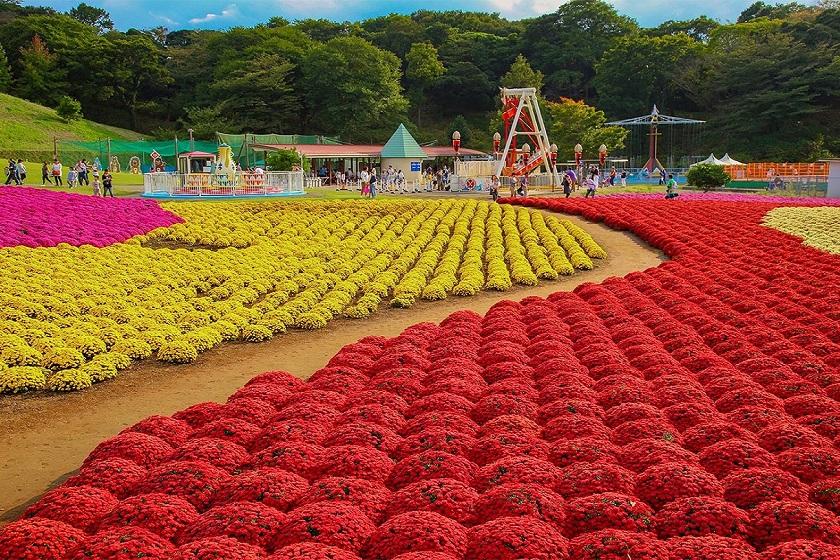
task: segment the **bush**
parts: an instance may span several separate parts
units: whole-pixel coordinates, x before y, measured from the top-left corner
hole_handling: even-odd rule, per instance
[[[727,184],[732,179],[722,166],[710,164],[699,164],[690,168],[687,175],[688,184],[700,188],[705,192],[721,187]]]
[[[77,100],[69,96],[64,95],[59,101],[56,111],[59,117],[66,122],[71,122],[83,118],[81,103]]]
[[[295,165],[305,170],[309,168],[309,163],[307,159],[293,149],[288,150],[279,150],[269,153],[266,157],[266,163],[269,170],[274,171],[291,171]]]

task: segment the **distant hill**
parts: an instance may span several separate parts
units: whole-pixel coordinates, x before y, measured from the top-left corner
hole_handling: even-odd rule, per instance
[[[53,139],[66,140],[84,140],[93,141],[107,138],[129,140],[143,139],[143,135],[132,131],[97,123],[83,119],[68,123],[59,118],[55,110],[6,94],[0,94],[0,157],[13,157],[17,155],[26,159],[38,160],[53,151]]]

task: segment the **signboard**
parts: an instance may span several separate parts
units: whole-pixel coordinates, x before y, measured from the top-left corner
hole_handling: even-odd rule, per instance
[[[150,154],[150,156],[152,159],[153,160],[160,158],[160,154],[155,150],[153,150]]]
[[[411,172],[419,172],[423,169],[422,168],[421,162],[412,161],[410,165]]]

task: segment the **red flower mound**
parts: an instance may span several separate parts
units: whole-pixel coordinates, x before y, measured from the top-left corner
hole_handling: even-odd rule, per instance
[[[384,482],[388,477],[394,467],[394,463],[387,454],[368,447],[353,445],[331,447],[325,450],[314,470],[314,478],[334,476],[359,478],[377,482]]]
[[[801,539],[821,541],[831,544],[840,544],[840,525],[836,516],[832,513],[819,506],[805,502],[777,501],[760,504],[751,512],[750,540],[758,551],[780,543]]]
[[[792,449],[778,454],[776,458],[780,468],[795,475],[804,483],[810,484],[835,475],[840,471],[840,453],[831,449],[810,449],[806,450]]]
[[[394,493],[387,506],[384,517],[389,518],[413,511],[431,511],[442,515],[463,524],[471,519],[474,505],[479,496],[475,490],[463,482],[453,479],[435,479],[411,484]]]
[[[393,431],[383,426],[371,423],[355,422],[338,427],[324,439],[323,446],[328,447],[351,445],[368,446],[390,455],[394,452],[403,439]]]
[[[438,451],[431,450],[405,458],[394,466],[386,484],[391,488],[397,490],[417,481],[445,478],[451,478],[468,484],[472,481],[477,469],[477,465],[465,458]]]
[[[736,471],[721,481],[724,488],[724,498],[743,509],[751,509],[764,502],[782,500],[803,501],[807,500],[807,488],[794,476],[778,469],[770,468],[751,468],[744,470]]]
[[[202,539],[185,544],[179,547],[171,560],[263,560],[267,557],[264,550],[256,546],[238,541],[232,537],[219,536]]]
[[[183,497],[200,511],[207,508],[215,492],[229,480],[230,475],[224,471],[208,463],[197,461],[177,461],[158,466],[150,471],[147,479],[137,487],[137,493],[163,493]]]
[[[814,540],[809,540],[799,539],[780,544],[769,548],[761,555],[761,560],[835,560],[840,557],[840,546],[838,546]]]
[[[128,428],[125,429],[120,433],[135,432],[143,433],[161,438],[173,447],[177,447],[185,442],[192,430],[191,426],[185,422],[172,417],[160,416],[151,416],[143,420]]]
[[[596,438],[582,438],[574,440],[553,442],[549,450],[549,458],[557,467],[564,467],[579,463],[596,463],[601,462],[612,463],[616,461],[615,456],[618,452],[618,448],[608,441]]]
[[[507,457],[483,467],[477,472],[473,481],[473,486],[480,492],[485,492],[493,487],[512,482],[541,485],[550,488],[555,488],[561,472],[552,463],[534,458],[524,456],[522,457]]]
[[[265,547],[273,534],[284,521],[283,514],[275,509],[257,502],[235,502],[214,507],[201,515],[199,519],[179,533],[178,541],[182,544],[205,538],[219,536],[228,536],[248,544]]]
[[[312,504],[325,501],[342,502],[360,508],[372,521],[379,522],[383,516],[385,509],[391,498],[391,492],[381,483],[355,478],[337,477],[319,479],[312,484],[308,490],[298,501],[298,505]]]
[[[459,558],[463,555],[467,545],[467,532],[459,523],[434,512],[416,511],[395,516],[384,523],[372,534],[363,555],[368,560],[388,560],[405,553],[423,551],[436,552],[450,554]]]
[[[619,529],[638,532],[652,531],[654,527],[654,512],[647,504],[629,495],[614,493],[604,493],[571,500],[567,505],[566,511],[567,519],[567,529],[565,534],[573,536],[602,529]]]
[[[436,552],[412,552],[410,553],[402,554],[393,558],[392,560],[459,560],[459,559],[449,554]]]
[[[103,516],[119,503],[115,496],[105,490],[90,486],[66,486],[54,489],[48,493],[36,503],[27,509],[24,516],[29,518],[36,517],[61,521],[84,531],[91,531]]]
[[[324,447],[299,441],[290,441],[266,448],[253,455],[248,463],[252,467],[276,467],[300,475],[306,479],[315,473],[324,454]]]
[[[558,417],[548,422],[545,427],[542,434],[543,439],[549,442],[554,442],[558,440],[566,440],[590,437],[605,439],[609,439],[609,431],[601,421],[595,418],[574,415]]]
[[[814,447],[819,448],[825,446],[827,442],[815,432],[807,428],[801,426],[793,422],[780,422],[772,425],[765,428],[758,433],[758,440],[761,446],[771,452],[775,453],[789,449],[798,448]]]
[[[658,511],[655,517],[656,530],[660,538],[665,539],[682,536],[701,536],[713,534],[725,537],[742,538],[746,533],[749,522],[749,517],[747,513],[739,509],[732,504],[719,498],[705,497],[689,497],[676,500],[668,504]]]
[[[628,421],[621,424],[612,430],[610,438],[613,443],[620,446],[626,445],[642,439],[657,439],[669,442],[679,443],[681,439],[677,431],[670,423],[663,419],[650,418],[646,419]]]
[[[336,547],[314,543],[298,543],[284,547],[269,557],[269,560],[361,560],[357,555]]]
[[[186,441],[184,445],[177,449],[172,458],[173,461],[204,461],[228,472],[232,473],[239,467],[247,462],[249,455],[245,448],[232,442],[212,437],[205,437]]]
[[[536,421],[538,408],[535,402],[526,398],[502,394],[493,394],[485,397],[478,401],[471,412],[471,417],[479,424],[483,424],[501,415],[520,415]]]
[[[149,531],[167,540],[171,540],[183,529],[199,519],[199,515],[191,504],[182,498],[170,495],[153,493],[135,496],[122,501],[100,520],[97,530],[112,529],[117,529],[124,526],[138,527]]]
[[[127,459],[113,458],[89,463],[82,467],[79,473],[66,481],[65,486],[93,486],[110,492],[119,498],[123,498],[131,494],[136,486],[147,474],[147,469]]]
[[[129,526],[99,532],[92,536],[88,537],[84,544],[68,557],[68,560],[89,560],[93,558],[97,560],[124,560],[140,558],[147,560],[171,560],[175,553],[175,547],[168,541],[144,529]]]
[[[477,440],[470,452],[470,457],[477,465],[482,466],[503,457],[512,456],[516,457],[527,456],[545,460],[548,456],[548,444],[544,441],[533,435],[527,433],[508,431],[501,431],[484,436]]]
[[[635,481],[634,473],[617,465],[606,463],[578,463],[564,468],[556,488],[564,497],[568,499],[606,492],[629,494],[633,493]]]
[[[549,489],[539,485],[510,483],[491,489],[476,500],[472,523],[477,524],[504,517],[516,517],[529,516],[545,522],[555,527],[558,531],[562,531],[565,525],[564,500],[560,495]]]
[[[276,530],[270,546],[275,550],[294,543],[311,542],[332,546],[356,553],[358,552],[376,528],[372,521],[359,508],[340,502],[325,501],[301,506],[286,514],[285,522]]]
[[[440,428],[431,428],[425,433],[412,435],[404,439],[392,455],[399,460],[427,451],[439,451],[464,457],[468,456],[476,441],[472,436],[461,433]]]
[[[304,495],[309,488],[309,484],[307,480],[293,473],[275,468],[262,468],[235,475],[220,487],[213,497],[213,505],[220,505],[232,502],[243,501],[249,501],[260,502],[281,511],[287,511]]]
[[[759,560],[760,556],[753,548],[741,540],[710,535],[699,537],[683,537],[673,538],[667,541],[670,556],[669,560]]]
[[[336,547],[315,543],[298,543],[284,547],[268,558],[270,560],[360,560],[359,556]]]
[[[319,445],[329,432],[332,424],[313,421],[289,420],[281,420],[276,422],[270,421],[251,444],[250,449],[253,452],[259,451],[285,443],[298,442]]]
[[[547,523],[531,517],[505,517],[490,521],[472,528],[469,533],[469,541],[463,560],[517,560],[526,558],[537,560],[566,560],[570,558],[568,551],[568,543],[558,530]]]
[[[712,422],[692,427],[685,431],[683,435],[686,448],[696,453],[700,453],[704,449],[719,442],[735,438],[749,441],[754,437],[750,432],[731,423],[723,422]]]
[[[698,496],[723,496],[723,488],[716,478],[709,473],[690,464],[672,462],[651,466],[638,476],[636,482],[636,495],[657,509],[679,498]]]
[[[816,503],[840,516],[840,478],[836,477],[835,478],[827,479],[817,482],[812,485],[809,493],[809,497],[812,502]]]
[[[768,452],[754,443],[738,439],[729,439],[706,447],[699,455],[700,462],[704,469],[721,479],[733,472],[751,468],[772,468],[776,466],[776,459]]]
[[[336,424],[338,427],[356,422],[378,425],[397,433],[405,424],[405,420],[402,414],[396,410],[381,404],[373,403],[354,406],[343,413],[337,419]]]
[[[86,537],[84,532],[59,521],[40,518],[24,519],[9,524],[0,531],[0,557],[18,560],[64,560],[85,541]]]
[[[434,428],[440,428],[466,434],[474,437],[480,427],[466,415],[449,412],[429,412],[417,416],[408,422],[401,432],[402,437],[408,437],[412,435],[423,434]]]
[[[137,432],[125,432],[100,443],[85,460],[84,465],[101,460],[115,458],[127,459],[147,468],[169,459],[173,452],[173,448],[164,440],[155,436]]]
[[[404,417],[413,419],[418,416],[428,413],[441,412],[452,413],[466,417],[468,416],[474,405],[471,401],[462,396],[446,392],[435,392],[424,396],[413,402],[407,409]]]
[[[578,536],[570,541],[569,546],[571,558],[578,560],[669,560],[668,552],[661,542],[654,537],[644,534],[612,529],[606,529]]]
[[[196,429],[190,436],[191,439],[202,438],[213,438],[222,439],[239,445],[246,448],[249,446],[261,431],[259,427],[247,421],[237,418],[223,418],[206,424],[201,427]]]

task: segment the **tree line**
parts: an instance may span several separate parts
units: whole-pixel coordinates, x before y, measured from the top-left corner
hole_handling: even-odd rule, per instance
[[[259,133],[266,132],[336,135],[347,141],[383,141],[400,121],[411,122],[420,139],[446,142],[454,124],[472,132],[473,146],[488,147],[492,128],[498,125],[498,86],[538,86],[555,122],[551,129],[565,141],[607,121],[646,114],[655,102],[662,112],[708,120],[704,141],[751,159],[804,160],[840,154],[840,1],[824,0],[817,5],[753,3],[731,25],[704,16],[688,21],[671,21],[646,29],[602,0],[570,0],[553,13],[513,22],[493,13],[418,11],[410,15],[388,15],[356,22],[336,22],[323,19],[287,20],[277,16],[260,25],[222,30],[115,29],[107,12],[83,3],[67,13],[0,0],[0,90],[56,108],[65,96],[78,100],[86,117],[166,137],[191,127],[198,138],[218,131]],[[622,143],[619,131],[590,131],[589,136],[605,135],[614,146]],[[585,127],[566,118],[589,119]]]

